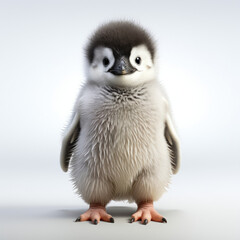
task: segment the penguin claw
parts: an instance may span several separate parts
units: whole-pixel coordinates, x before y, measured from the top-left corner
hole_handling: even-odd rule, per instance
[[[165,219],[163,216],[162,221],[163,223],[167,223],[166,217]]]
[[[133,216],[129,221],[129,223],[131,223],[135,222],[135,218]]]
[[[76,222],[80,222],[81,221],[81,217],[79,217],[74,221]]]

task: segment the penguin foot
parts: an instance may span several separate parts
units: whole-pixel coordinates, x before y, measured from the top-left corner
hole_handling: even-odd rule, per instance
[[[90,221],[94,224],[97,225],[100,221],[100,220],[108,222],[114,223],[114,221],[113,217],[106,212],[105,206],[103,206],[99,204],[90,204],[90,206],[88,210],[84,213],[79,216],[75,221],[75,222]]]
[[[130,223],[140,220],[141,220],[141,223],[145,225],[149,223],[150,221],[154,221],[163,223],[167,223],[167,220],[156,211],[153,206],[153,202],[151,201],[147,202],[142,202],[138,204],[138,208],[136,212],[131,216]]]

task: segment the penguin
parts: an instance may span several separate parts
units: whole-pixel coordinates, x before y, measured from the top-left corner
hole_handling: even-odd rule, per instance
[[[74,221],[78,222],[89,221],[96,225],[101,221],[114,222],[113,217],[106,212],[106,205],[112,200],[126,200],[136,203],[138,207],[135,213],[130,216],[129,223],[140,221],[145,225],[151,221],[167,223],[167,220],[154,209],[153,202],[158,200],[167,189],[172,175],[178,172],[180,164],[180,148],[179,139],[175,129],[168,99],[157,77],[156,48],[154,41],[146,29],[132,21],[112,21],[102,25],[92,34],[86,47],[86,80],[82,86],[73,108],[72,115],[63,135],[60,159],[62,169],[65,173],[69,169],[74,188],[84,201],[89,205],[89,209]]]

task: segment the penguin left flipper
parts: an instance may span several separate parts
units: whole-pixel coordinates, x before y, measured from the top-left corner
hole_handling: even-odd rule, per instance
[[[176,174],[178,171],[180,167],[180,147],[178,137],[175,128],[173,124],[172,119],[169,113],[167,113],[165,122],[165,126],[164,135],[169,147],[170,154],[171,158],[172,170],[173,174]]]
[[[69,171],[68,170],[69,162],[72,156],[74,147],[80,133],[80,117],[78,113],[75,113],[69,125],[65,131],[62,142],[60,158],[60,162],[62,170],[65,172]]]

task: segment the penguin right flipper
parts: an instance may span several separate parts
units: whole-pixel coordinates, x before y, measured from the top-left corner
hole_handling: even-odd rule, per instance
[[[72,156],[75,145],[77,140],[80,133],[80,117],[78,113],[75,113],[72,119],[72,120],[66,130],[65,130],[62,142],[61,152],[60,157],[60,161],[61,167],[64,172],[67,172],[68,170],[69,163]]]

